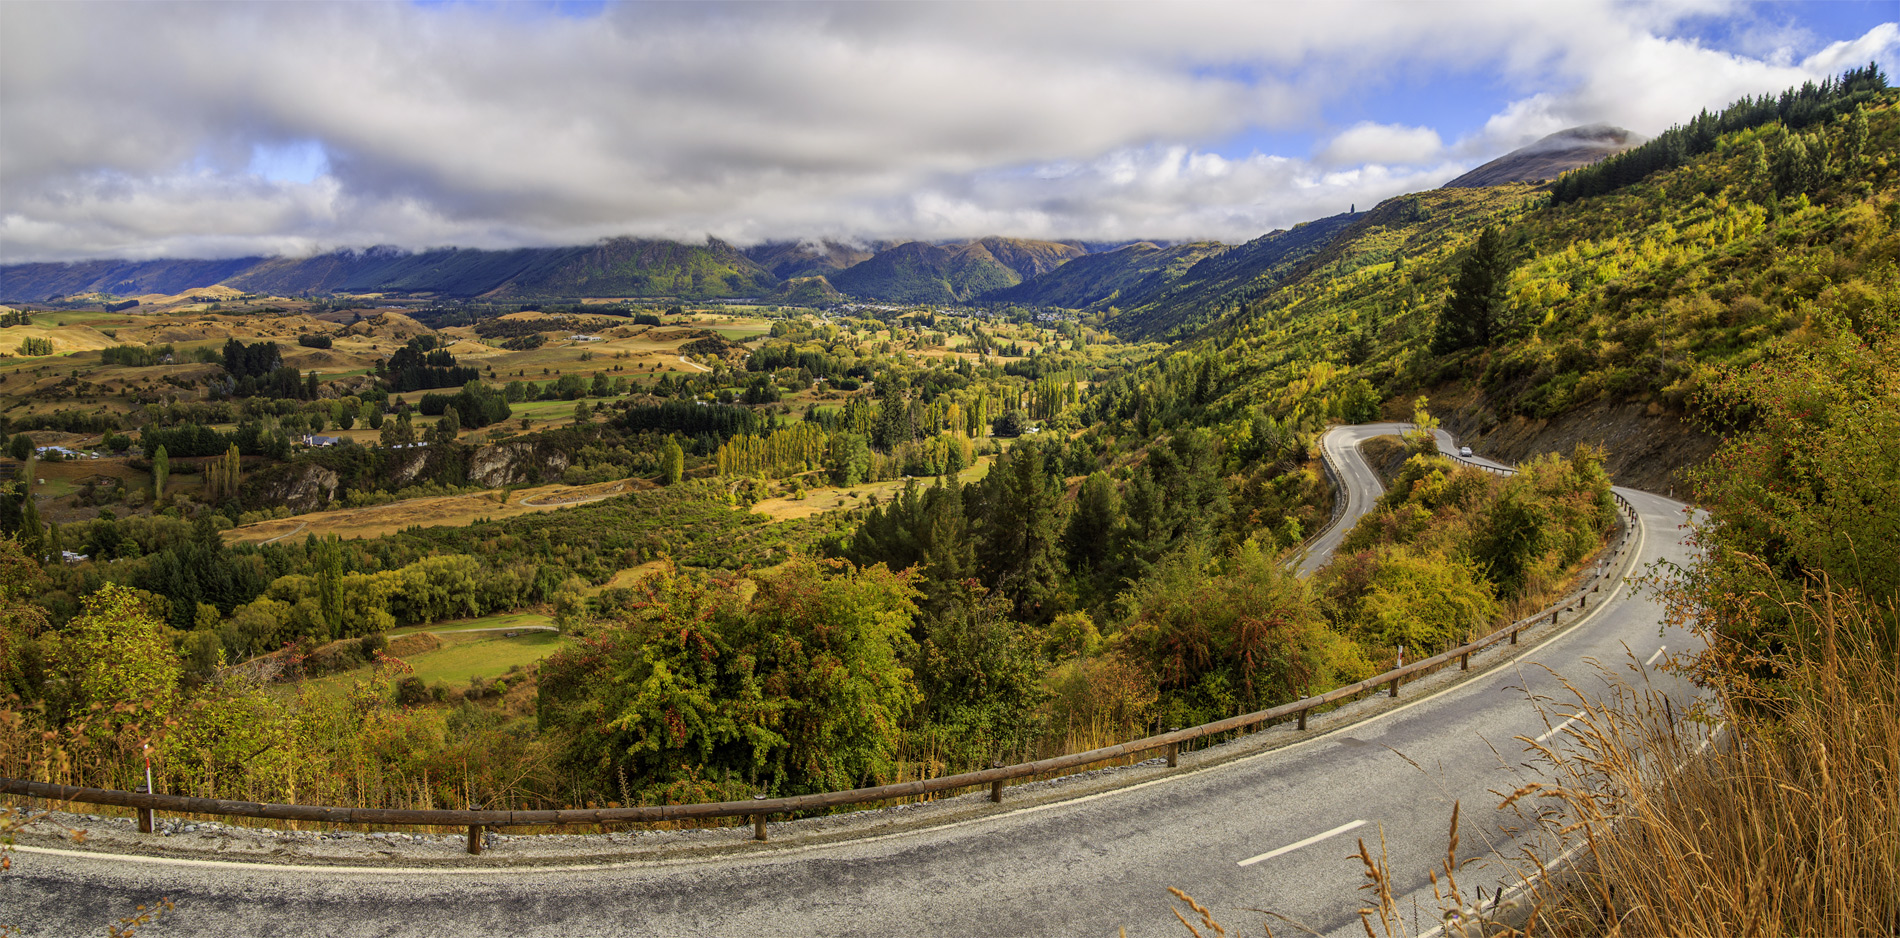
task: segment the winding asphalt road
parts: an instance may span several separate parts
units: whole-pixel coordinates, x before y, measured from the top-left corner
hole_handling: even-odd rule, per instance
[[[1462,803],[1461,857],[1510,852],[1524,843],[1512,831],[1517,819],[1494,810],[1501,792],[1515,788],[1528,761],[1518,736],[1539,737],[1564,716],[1540,711],[1526,695],[1562,693],[1547,667],[1597,687],[1596,663],[1623,670],[1654,661],[1665,643],[1685,647],[1685,634],[1659,635],[1659,608],[1621,584],[1605,589],[1590,616],[1525,651],[1518,660],[1329,732],[1339,717],[1319,717],[1300,741],[1202,769],[1162,772],[1140,784],[912,830],[832,843],[766,844],[719,856],[611,863],[576,869],[497,867],[451,870],[374,870],[140,861],[42,851],[16,853],[13,872],[0,875],[0,905],[27,936],[92,933],[134,897],[170,895],[179,907],[152,935],[939,935],[1181,935],[1165,887],[1180,887],[1214,910],[1231,932],[1258,929],[1267,908],[1323,934],[1361,934],[1356,912],[1364,903],[1355,840],[1384,841],[1402,905],[1417,901],[1426,927],[1434,917],[1427,872],[1443,862],[1452,803]],[[1640,513],[1639,563],[1685,560],[1683,504],[1647,493],[1619,488]],[[1371,504],[1380,487],[1357,453],[1357,443],[1399,425],[1335,429],[1323,442],[1349,489],[1344,529]],[[1502,867],[1481,859],[1461,875],[1465,885],[1510,880]],[[1308,565],[1331,553],[1340,531],[1316,541]]]

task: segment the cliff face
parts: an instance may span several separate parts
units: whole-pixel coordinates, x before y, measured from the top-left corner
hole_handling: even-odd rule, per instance
[[[469,482],[492,488],[510,485],[535,484],[557,481],[570,464],[569,456],[557,448],[546,444],[527,441],[518,441],[487,445],[477,450],[470,461],[468,474]]]
[[[295,513],[302,513],[324,509],[335,497],[340,480],[337,473],[320,465],[305,464],[281,473],[264,483],[260,500],[268,504],[285,506]]]

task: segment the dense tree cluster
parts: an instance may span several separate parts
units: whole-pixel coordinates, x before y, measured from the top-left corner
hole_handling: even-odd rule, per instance
[[[1792,132],[1851,113],[1876,100],[1887,87],[1887,78],[1875,62],[1846,71],[1837,79],[1824,80],[1820,85],[1810,82],[1776,96],[1739,99],[1717,115],[1704,111],[1687,124],[1674,126],[1638,147],[1566,174],[1553,184],[1552,201],[1558,205],[1610,192],[1643,179],[1656,172],[1673,169],[1695,157],[1712,151],[1721,136],[1779,121]],[[1780,189],[1783,194],[1800,189]]]
[[[441,340],[432,334],[413,338],[387,358],[376,363],[376,372],[390,391],[397,393],[428,388],[458,387],[479,379],[479,370],[472,367],[459,366],[453,354],[441,347]]]

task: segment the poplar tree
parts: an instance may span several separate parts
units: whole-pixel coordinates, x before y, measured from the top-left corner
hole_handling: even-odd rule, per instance
[[[683,450],[675,439],[669,438],[662,449],[661,462],[664,479],[667,486],[676,484],[682,479],[684,458]]]
[[[160,445],[153,457],[154,490],[155,502],[163,499],[165,488],[169,473],[169,456],[165,447]]]

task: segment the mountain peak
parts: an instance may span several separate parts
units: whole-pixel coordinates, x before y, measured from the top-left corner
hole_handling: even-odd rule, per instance
[[[1480,188],[1516,182],[1539,182],[1555,178],[1565,172],[1629,149],[1642,143],[1646,138],[1632,131],[1607,124],[1591,124],[1561,130],[1482,165],[1444,184],[1441,188]]]

